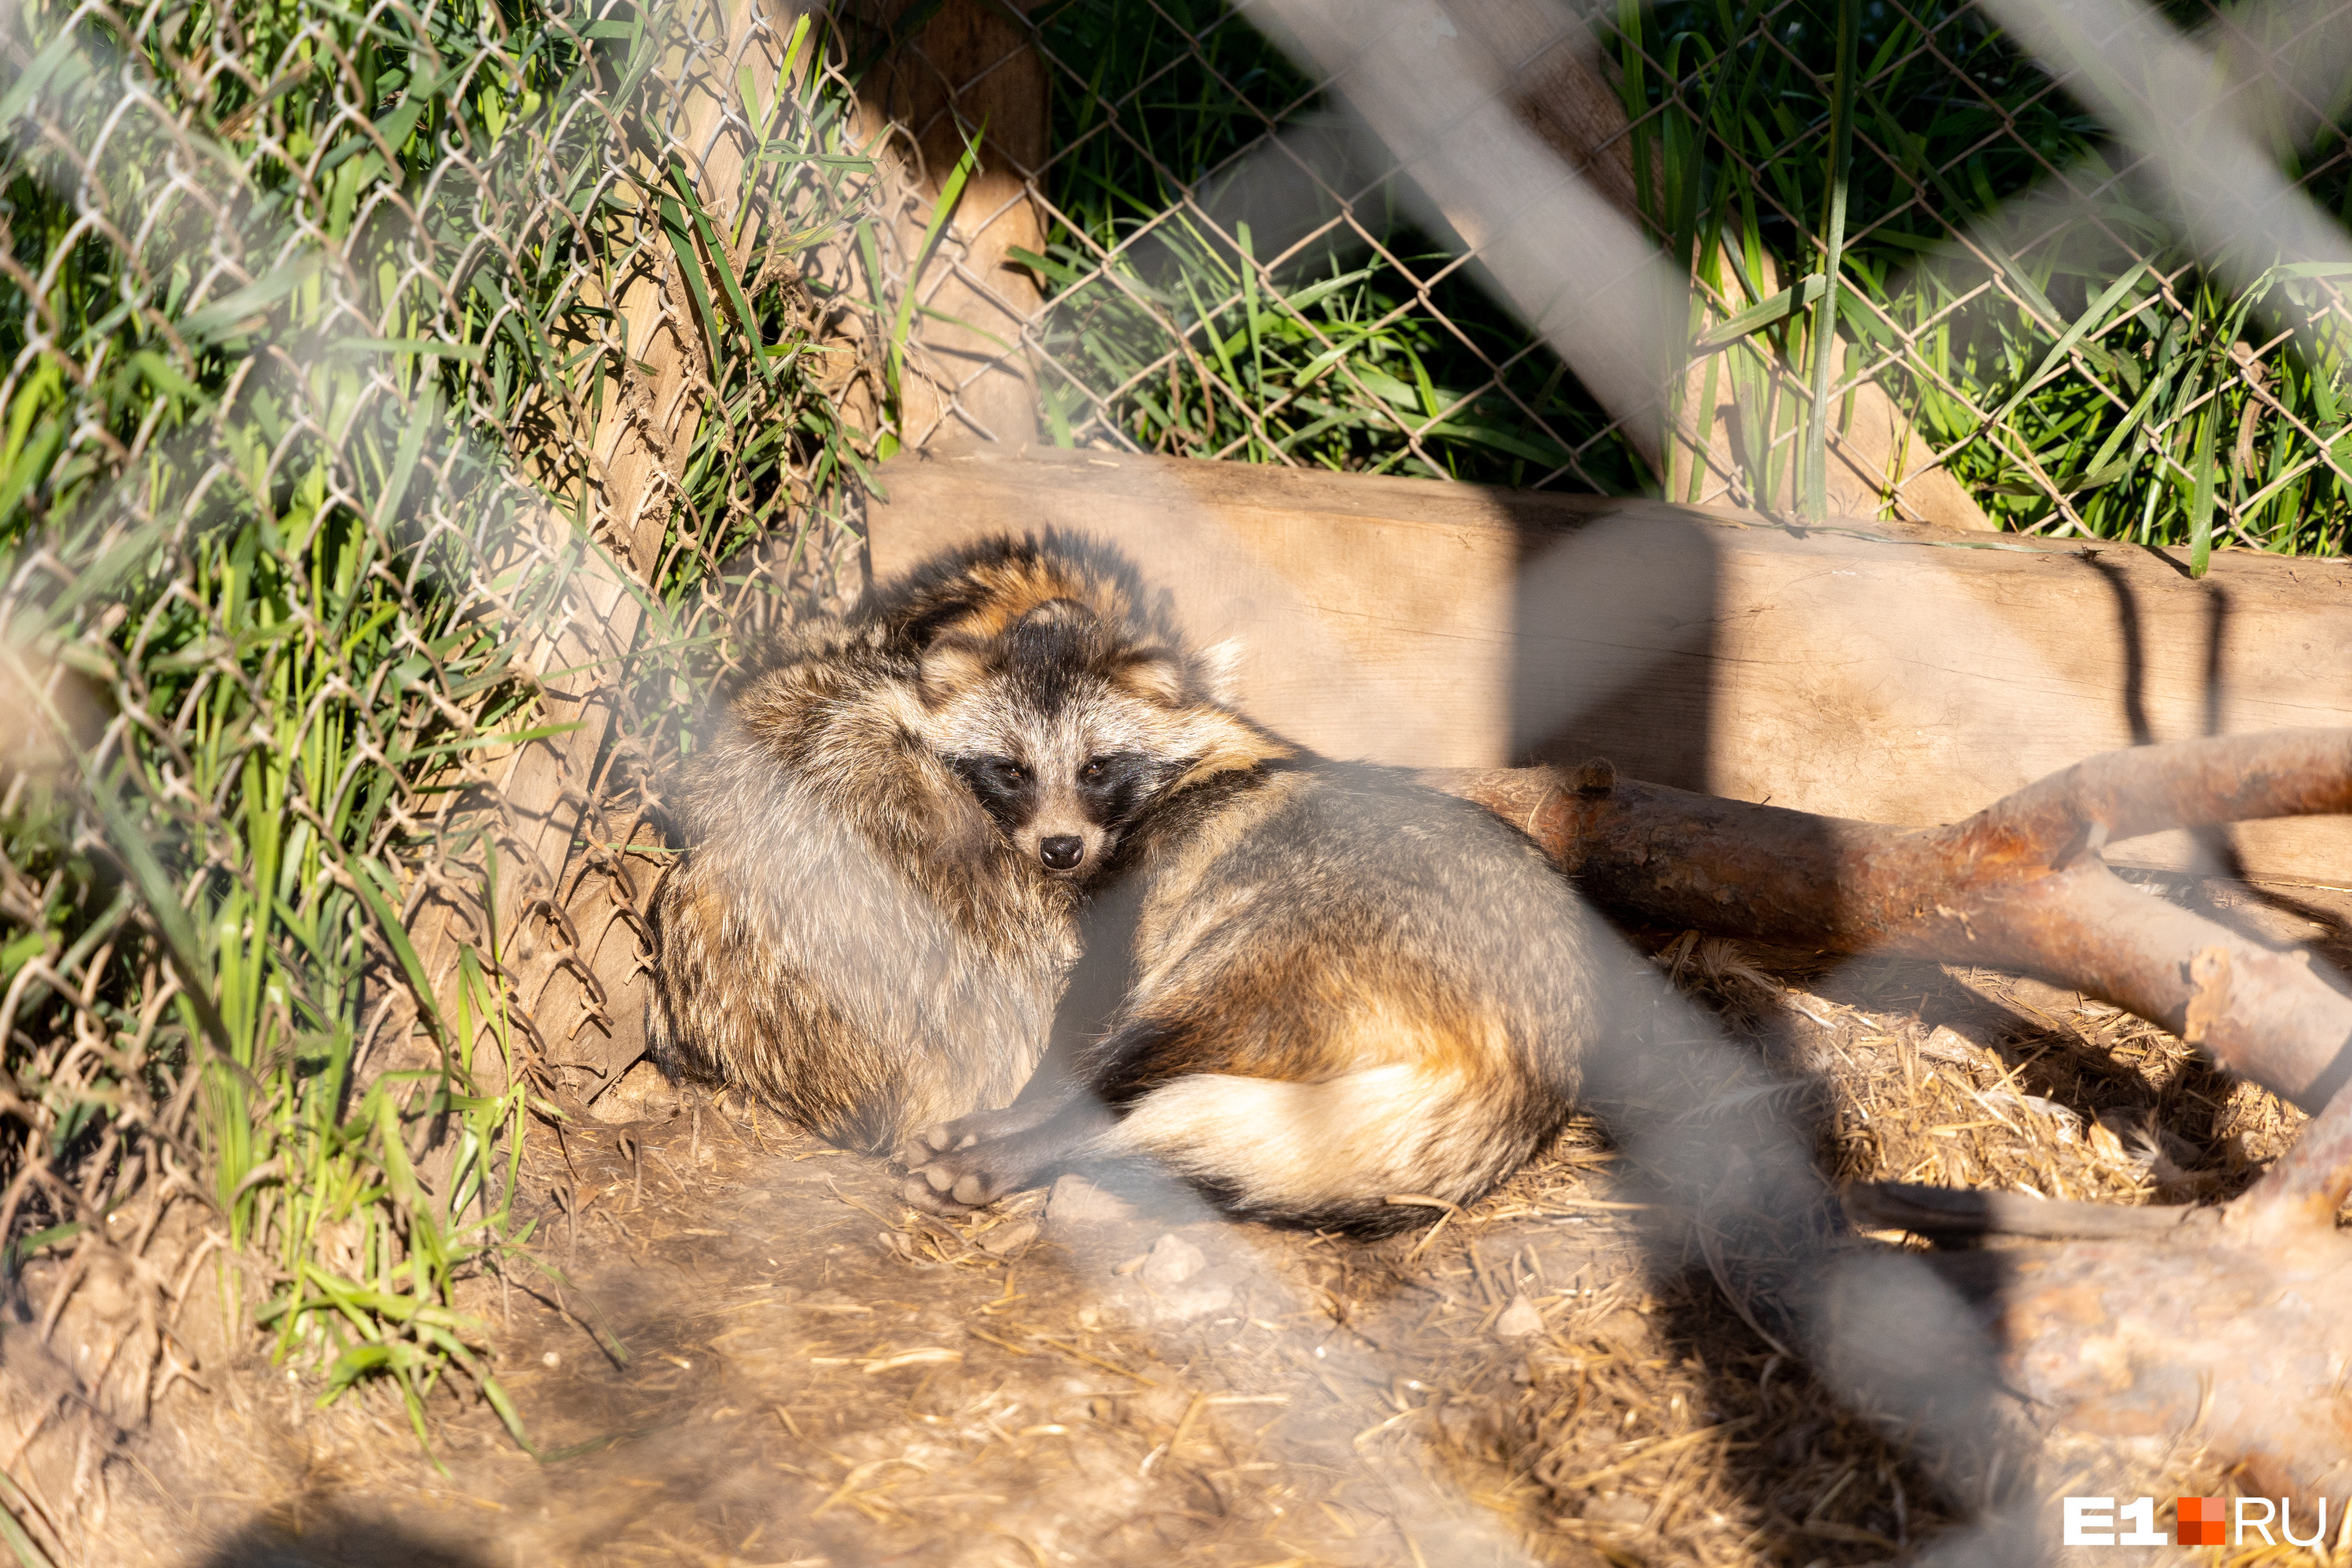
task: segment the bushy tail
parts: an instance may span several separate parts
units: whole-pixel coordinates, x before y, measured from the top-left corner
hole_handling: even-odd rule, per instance
[[[1396,1231],[1433,1218],[1430,1205],[1391,1204],[1391,1195],[1420,1196],[1457,1204],[1473,1200],[1528,1157],[1536,1141],[1500,1085],[1460,1069],[1422,1062],[1371,1067],[1310,1083],[1220,1074],[1193,1074],[1176,1079],[1137,1098],[1109,1139],[1110,1152],[1151,1155],[1193,1184],[1222,1208],[1241,1217],[1370,1235]]]

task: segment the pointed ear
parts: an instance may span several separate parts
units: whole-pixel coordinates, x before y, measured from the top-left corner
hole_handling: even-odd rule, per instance
[[[1224,639],[1202,650],[1197,658],[1199,672],[1211,700],[1220,706],[1231,707],[1236,704],[1236,685],[1240,663],[1245,652],[1244,639],[1237,637]]]
[[[1218,708],[1194,709],[1181,742],[1196,761],[1171,787],[1171,794],[1220,774],[1254,768],[1267,763],[1297,756],[1297,748],[1237,714]]]
[[[1153,648],[1136,653],[1122,659],[1112,679],[1120,689],[1135,696],[1169,707],[1181,706],[1186,696],[1186,674],[1177,657],[1164,650]]]
[[[985,675],[988,661],[983,650],[966,641],[951,638],[936,643],[922,655],[919,674],[919,689],[925,703],[934,706],[970,688]]]

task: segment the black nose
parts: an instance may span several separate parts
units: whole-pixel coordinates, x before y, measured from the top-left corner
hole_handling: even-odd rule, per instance
[[[1074,834],[1044,838],[1040,845],[1040,857],[1045,867],[1055,869],[1069,869],[1077,866],[1084,856],[1083,839]]]

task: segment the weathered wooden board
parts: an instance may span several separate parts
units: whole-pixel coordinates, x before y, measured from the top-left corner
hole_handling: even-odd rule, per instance
[[[1113,542],[1169,593],[1195,636],[1242,638],[1241,695],[1254,715],[1321,751],[1404,764],[1474,766],[1606,755],[1632,776],[1815,812],[1896,823],[1947,823],[2083,756],[2149,741],[2303,725],[2352,725],[2352,563],[2221,552],[2205,580],[2191,580],[2177,552],[1976,536],[1864,521],[1807,531],[1732,510],[1108,454],[964,447],[893,461],[870,515],[870,564],[885,579],[945,546],[993,531],[1065,530]],[[2352,820],[2243,826],[2232,834],[2246,871],[2268,879],[2352,885]],[[2168,834],[2113,847],[2118,862],[2216,870],[2186,836]]]

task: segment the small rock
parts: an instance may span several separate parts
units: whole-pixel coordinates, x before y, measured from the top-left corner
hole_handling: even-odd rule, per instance
[[[1520,1340],[1541,1334],[1544,1331],[1543,1320],[1540,1312],[1522,1292],[1516,1295],[1496,1321],[1493,1331],[1502,1340]]]
[[[1582,1518],[1589,1522],[1612,1526],[1638,1526],[1646,1522],[1652,1511],[1650,1503],[1622,1493],[1612,1493],[1588,1500],[1581,1511]]]
[[[1613,1312],[1595,1325],[1594,1332],[1602,1342],[1628,1348],[1637,1348],[1646,1343],[1649,1336],[1649,1326],[1645,1319],[1637,1312],[1628,1310]]]
[[[639,1059],[613,1086],[589,1104],[590,1114],[608,1123],[668,1121],[677,1115],[682,1101],[678,1091],[650,1059]]]
[[[1033,1220],[1024,1218],[1012,1221],[996,1226],[979,1238],[978,1245],[984,1252],[996,1257],[1007,1257],[1017,1253],[1035,1239],[1039,1233],[1039,1226]]]
[[[1968,1063],[1979,1059],[1979,1048],[1974,1042],[1947,1024],[1934,1028],[1918,1047],[1920,1054],[1930,1058],[1958,1064]]]
[[[1201,1249],[1170,1232],[1159,1237],[1138,1272],[1143,1283],[1155,1290],[1167,1290],[1190,1279],[1205,1267],[1206,1259]]]
[[[1123,1220],[1131,1216],[1133,1210],[1124,1200],[1076,1173],[1066,1173],[1055,1181],[1051,1190],[1047,1212],[1048,1219],[1056,1224],[1087,1224]]]
[[[1156,1296],[1157,1309],[1151,1315],[1156,1321],[1181,1321],[1200,1318],[1229,1308],[1234,1299],[1233,1284],[1220,1273],[1212,1270]]]

